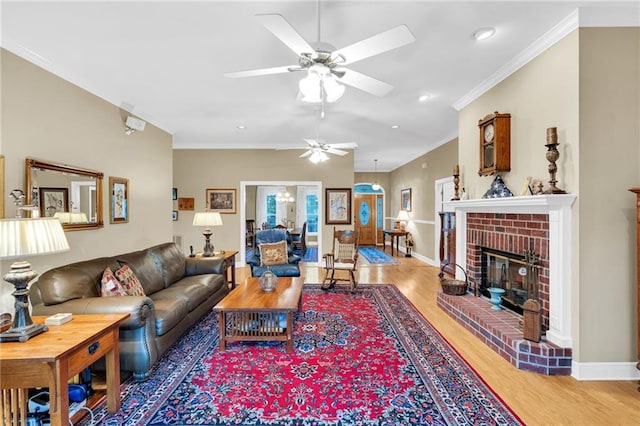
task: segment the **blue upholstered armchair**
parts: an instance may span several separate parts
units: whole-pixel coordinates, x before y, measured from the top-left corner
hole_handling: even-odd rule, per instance
[[[299,256],[293,254],[292,238],[289,232],[285,229],[269,229],[256,231],[254,241],[252,256],[246,261],[251,267],[251,273],[253,277],[259,277],[269,268],[276,276],[283,277],[300,277],[300,272],[299,263],[301,259]],[[283,240],[287,242],[287,263],[265,266],[261,266],[260,249],[260,244],[273,243],[279,242]]]

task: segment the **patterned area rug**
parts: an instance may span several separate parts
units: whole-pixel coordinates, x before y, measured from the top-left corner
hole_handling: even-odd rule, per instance
[[[381,250],[374,247],[359,247],[358,251],[360,255],[364,257],[370,264],[395,264],[399,263],[399,261],[388,255]]]
[[[375,285],[361,284],[353,295],[343,286],[333,292],[322,292],[317,284],[305,284],[301,311],[295,315],[294,353],[287,353],[283,343],[232,342],[224,353],[219,351],[217,315],[211,313],[189,331],[153,368],[151,377],[141,384],[129,379],[122,384],[122,408],[117,414],[107,414],[104,402],[95,410],[94,424],[146,425],[168,424],[179,425],[444,425],[519,425],[521,421],[414,307],[394,285]]]

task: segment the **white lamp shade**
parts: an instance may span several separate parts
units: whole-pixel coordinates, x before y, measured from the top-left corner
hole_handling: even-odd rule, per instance
[[[398,221],[406,221],[410,220],[410,219],[406,210],[401,210],[398,215],[397,218]]]
[[[55,218],[16,218],[12,219],[4,219],[0,220],[0,258],[7,259],[21,258],[55,253],[69,250],[69,246],[63,229],[59,220]]]
[[[195,214],[193,221],[193,226],[203,226],[207,227],[214,226],[222,226],[222,221],[221,216],[219,212],[200,212]]]

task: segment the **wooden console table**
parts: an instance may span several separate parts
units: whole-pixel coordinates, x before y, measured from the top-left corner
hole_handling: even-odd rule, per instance
[[[107,407],[109,412],[116,413],[120,408],[119,326],[130,314],[91,315],[74,315],[72,321],[59,326],[50,326],[48,331],[38,335],[25,342],[4,342],[0,344],[0,389],[23,389],[39,387],[49,387],[50,424],[56,426],[69,424],[69,402],[67,386],[68,380],[101,358],[105,356],[107,387]],[[43,324],[46,317],[38,316],[32,318],[34,323]],[[27,407],[14,407],[25,415]],[[13,416],[17,417],[19,413],[14,411]]]
[[[399,249],[399,237],[405,237],[410,233],[406,230],[394,229],[385,229],[381,232],[383,232],[383,252],[386,247],[386,238],[389,234],[391,241],[391,255],[394,256],[394,237],[395,239],[395,244],[397,249]]]
[[[631,188],[630,191],[636,194],[637,211],[636,220],[636,230],[637,258],[636,262],[637,274],[637,318],[638,324],[640,324],[640,187],[636,188]],[[637,357],[640,361],[640,325],[637,331],[638,336],[637,349]],[[636,368],[640,371],[640,362],[636,363]],[[640,391],[640,387],[638,387],[638,391]]]

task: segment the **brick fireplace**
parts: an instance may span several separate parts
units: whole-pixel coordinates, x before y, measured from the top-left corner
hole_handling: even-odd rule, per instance
[[[538,297],[542,305],[542,322],[546,334],[540,343],[525,341],[518,326],[521,317],[510,311],[491,312],[490,303],[485,299],[472,296],[448,296],[441,293],[438,297],[438,305],[495,350],[519,368],[549,374],[570,374],[571,352],[572,345],[571,312],[572,281],[571,275],[572,247],[571,230],[572,224],[571,207],[577,196],[570,194],[565,194],[454,201],[445,203],[445,209],[456,211],[456,262],[480,283],[483,248],[520,255],[526,250],[532,250],[540,257],[538,273]],[[458,270],[458,279],[464,279],[463,273]]]

